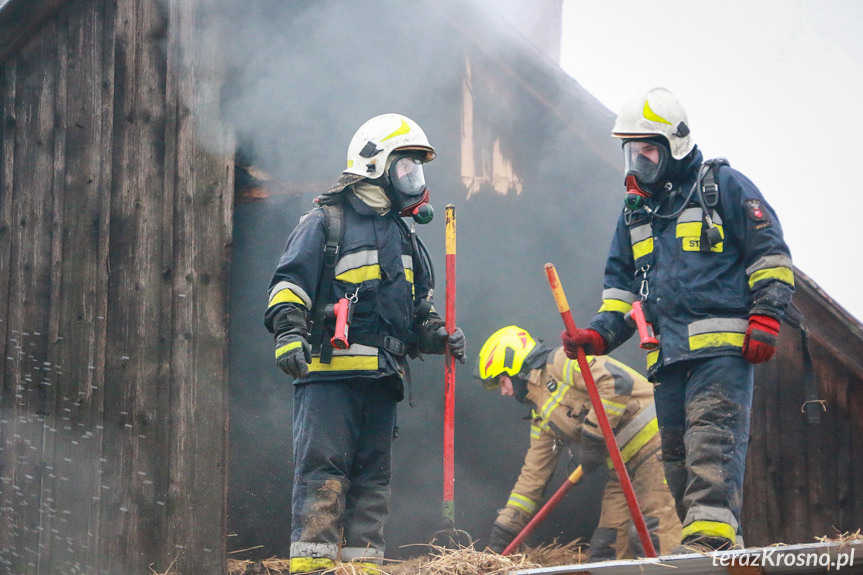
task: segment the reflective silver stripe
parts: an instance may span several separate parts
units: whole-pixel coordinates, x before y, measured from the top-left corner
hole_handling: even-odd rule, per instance
[[[638,414],[618,432],[615,435],[618,445],[622,447],[626,445],[640,431],[652,420],[656,417],[655,403],[650,403],[642,412]]]
[[[701,222],[703,218],[703,210],[699,207],[691,207],[693,208],[688,208],[681,213],[677,220],[679,224],[680,223],[684,223]]]
[[[325,543],[301,542],[292,542],[290,546],[290,557],[329,558],[335,560],[338,554],[338,545]]]
[[[693,322],[688,325],[688,333],[689,337],[709,333],[746,333],[748,325],[748,320],[744,319],[730,318],[709,318],[711,319],[699,320]]]
[[[701,207],[691,207],[683,211],[676,221],[679,223],[685,223],[702,222],[703,218],[703,211]],[[710,210],[711,220],[717,225],[722,224],[722,220],[719,214],[714,210]]]
[[[344,350],[338,349],[333,349],[333,356],[377,356],[378,352],[378,348],[354,343]]]
[[[650,224],[644,224],[630,229],[630,233],[631,243],[633,245],[641,241],[648,239],[652,237],[652,228]]]
[[[401,257],[402,263],[404,269],[413,270],[413,259],[411,255],[404,255],[404,253]]]
[[[269,296],[269,301],[272,301],[275,295],[284,290],[288,290],[301,299],[307,308],[311,308],[311,299],[305,291],[297,285],[286,281],[282,281],[277,283],[270,291]]]
[[[755,262],[746,269],[746,274],[750,275],[759,270],[780,267],[792,268],[792,260],[789,256],[778,254],[780,255],[771,255],[762,257]]]
[[[378,250],[363,250],[348,254],[340,258],[335,268],[335,275],[340,275],[348,271],[366,266],[378,264]]]
[[[712,521],[729,525],[733,530],[737,531],[739,524],[737,520],[729,509],[725,508],[706,506],[694,504],[689,508],[688,515],[689,517],[693,516],[698,517],[698,521]]]
[[[609,288],[602,291],[602,300],[608,300],[610,299],[622,301],[630,305],[639,297],[634,293],[625,290],[614,288]]]
[[[358,559],[373,563],[381,563],[380,560],[384,558],[385,550],[363,547],[343,547],[341,550],[340,558],[342,562],[353,561]]]

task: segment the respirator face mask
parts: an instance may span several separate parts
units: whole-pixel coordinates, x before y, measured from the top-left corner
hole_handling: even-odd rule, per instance
[[[391,164],[387,173],[391,185],[394,205],[398,210],[401,217],[411,216],[417,223],[424,224],[431,222],[434,216],[433,208],[429,203],[429,190],[425,183],[422,162],[417,156],[408,155],[395,159]]]
[[[658,182],[666,172],[669,162],[670,151],[664,145],[651,140],[634,139],[625,141],[623,145],[626,194],[625,204],[631,209],[637,209],[643,205],[644,198],[651,196],[650,186]]]

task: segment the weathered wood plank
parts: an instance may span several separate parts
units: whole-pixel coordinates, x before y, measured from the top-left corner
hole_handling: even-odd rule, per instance
[[[11,374],[14,367],[13,361],[17,351],[17,339],[9,333],[9,320],[12,302],[10,298],[12,238],[14,232],[12,220],[13,214],[14,154],[16,113],[15,106],[17,79],[17,62],[13,61],[4,63],[2,71],[3,108],[2,141],[2,179],[0,183],[0,348],[3,352],[0,356],[0,510],[0,549],[11,549],[15,525],[12,513],[14,492],[11,474],[15,464],[13,439],[14,432],[11,420],[15,403],[15,382]]]
[[[7,540],[13,550],[13,564],[19,573],[33,573],[38,562],[43,480],[50,480],[50,471],[43,463],[43,448],[46,438],[46,416],[50,410],[44,372],[51,274],[53,163],[54,139],[53,128],[55,81],[54,61],[56,52],[55,29],[49,26],[45,34],[27,46],[18,60],[15,106],[16,122],[12,195],[14,231],[11,237],[8,335],[16,344],[4,374],[9,389],[13,392],[11,409],[5,413],[10,440],[3,450],[11,464],[3,489],[13,489],[11,515],[13,527]],[[39,61],[52,63],[37,67],[31,64]]]
[[[218,38],[212,34],[202,35],[207,28],[201,2],[171,2],[171,32],[169,36],[169,133],[176,134],[176,146],[168,151],[166,174],[172,174],[174,182],[166,182],[166,189],[174,187],[173,219],[175,223],[172,299],[174,316],[172,355],[174,401],[170,405],[172,416],[171,443],[172,492],[182,485],[194,484],[199,488],[178,498],[175,512],[168,516],[169,540],[188,543],[177,570],[200,568],[212,573],[224,573],[226,561],[227,378],[228,304],[225,286],[229,284],[229,245],[233,191],[232,170],[233,145],[219,118],[206,116],[214,103],[211,96],[218,84]],[[203,127],[212,130],[202,134]]]
[[[45,499],[51,502],[42,539],[49,538],[57,531],[66,535],[55,544],[43,543],[41,565],[44,573],[91,571],[95,566],[93,554],[97,546],[93,527],[94,503],[101,496],[101,391],[96,383],[96,342],[105,340],[97,334],[105,322],[98,319],[97,296],[99,282],[105,282],[104,267],[99,265],[99,223],[102,207],[100,171],[101,109],[102,103],[101,60],[102,26],[96,2],[76,3],[70,10],[63,10],[58,19],[59,57],[57,133],[63,149],[56,154],[55,195],[55,212],[63,211],[61,229],[55,233],[55,279],[52,283],[52,326],[49,332],[49,354],[56,396],[53,417],[53,454],[46,448],[46,458],[51,462],[54,478]]]
[[[117,4],[114,21],[115,41],[113,147],[112,152],[111,208],[106,365],[104,447],[109,456],[105,464],[103,478],[106,487],[100,505],[101,570],[109,572],[146,573],[160,544],[160,526],[148,519],[158,515],[161,506],[171,504],[157,491],[153,473],[165,464],[155,431],[168,423],[166,414],[158,410],[160,370],[166,369],[169,347],[160,296],[163,277],[162,233],[163,169],[165,63],[161,49],[166,23],[158,1],[121,0]]]

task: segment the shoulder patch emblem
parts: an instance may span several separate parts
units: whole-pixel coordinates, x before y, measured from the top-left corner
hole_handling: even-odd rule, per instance
[[[754,221],[761,222],[769,221],[769,216],[759,199],[748,199],[745,203],[749,217]]]
[[[554,393],[557,389],[558,386],[556,380],[553,379],[553,378],[548,381],[546,385],[550,392]]]

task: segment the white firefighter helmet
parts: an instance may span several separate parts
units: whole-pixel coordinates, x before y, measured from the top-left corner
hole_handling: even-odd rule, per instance
[[[625,104],[615,122],[612,133],[614,137],[625,139],[646,138],[661,136],[667,140],[672,157],[676,160],[683,159],[696,145],[691,135],[685,109],[671,92],[664,88],[657,87],[650,90]]]
[[[421,127],[411,119],[400,114],[388,113],[371,118],[358,129],[349,144],[347,156],[347,167],[343,173],[356,175],[371,179],[379,178],[387,168],[387,160],[394,151],[418,151],[420,161],[424,163],[433,160],[437,155]]]

